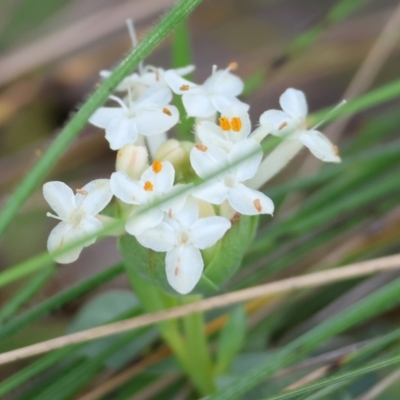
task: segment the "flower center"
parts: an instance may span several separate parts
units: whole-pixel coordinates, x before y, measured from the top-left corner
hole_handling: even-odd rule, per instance
[[[182,232],[181,235],[181,243],[184,244],[188,242],[189,238],[188,234],[186,232]]]
[[[79,225],[84,217],[85,217],[85,213],[81,211],[77,210],[73,212],[70,217],[69,222],[75,227],[79,226]]]

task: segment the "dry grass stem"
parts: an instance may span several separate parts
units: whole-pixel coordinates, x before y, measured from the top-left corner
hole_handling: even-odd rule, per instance
[[[86,342],[158,323],[167,320],[182,317],[197,312],[202,312],[224,307],[256,298],[270,296],[278,293],[291,291],[304,288],[320,286],[339,281],[367,275],[378,272],[396,269],[400,268],[400,254],[352,264],[346,267],[342,267],[265,284],[209,298],[193,303],[178,307],[149,314],[67,335],[15,350],[0,354],[0,365],[36,355],[77,343]]]

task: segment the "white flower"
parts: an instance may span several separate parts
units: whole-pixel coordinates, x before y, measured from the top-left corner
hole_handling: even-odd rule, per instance
[[[113,96],[109,97],[119,103],[121,107],[109,108],[111,107],[101,107],[89,118],[89,122],[96,126],[106,130],[105,138],[109,141],[111,150],[118,150],[127,144],[133,144],[137,139],[139,134],[146,136],[156,135],[167,131],[178,122],[179,114],[176,107],[168,104],[172,98],[170,91],[164,86],[158,85],[149,88],[136,100],[132,102],[127,106],[121,99]]]
[[[166,71],[162,68],[159,68],[149,65],[143,67],[142,71],[133,73],[122,80],[120,84],[117,86],[116,91],[126,91],[131,90],[134,99],[138,97],[148,88],[152,86],[162,84],[169,89],[164,77]],[[184,67],[175,69],[167,70],[169,71],[173,71],[180,76],[184,76],[192,72],[195,68],[192,64]],[[100,72],[100,76],[107,79],[112,73],[111,71],[104,70]]]
[[[140,206],[146,206],[156,201],[172,191],[175,177],[175,171],[171,163],[167,161],[163,162],[158,161],[154,161],[152,165],[146,169],[139,180],[132,180],[124,171],[116,172],[111,175],[111,189],[114,195],[125,203]],[[164,216],[164,212],[170,212],[171,209],[178,209],[182,207],[185,200],[185,196],[177,196],[177,198],[163,202],[159,205],[152,206],[147,210],[142,212],[137,209],[134,209],[124,228],[132,235],[139,235],[145,230],[153,227],[159,224],[162,220]]]
[[[169,284],[180,294],[186,294],[191,292],[200,279],[204,266],[204,262],[200,251],[213,246],[216,242],[222,238],[231,225],[230,221],[222,217],[216,216],[198,219],[198,207],[195,201],[189,200],[185,205],[181,211],[172,218],[167,218],[156,227],[146,231],[142,234],[137,236],[137,240],[144,246],[158,252],[167,252],[165,260],[166,273]]]
[[[291,139],[299,140],[305,146],[318,158],[327,162],[340,162],[341,160],[339,156],[337,147],[330,142],[322,133],[312,128],[308,131],[306,118],[308,111],[307,101],[303,92],[289,87],[280,97],[280,104],[283,111],[277,110],[269,110],[263,113],[260,118],[261,129],[273,130],[268,132],[276,136],[280,136],[289,135],[287,139]]]
[[[226,151],[230,151],[234,144],[248,138],[251,130],[251,124],[248,112],[235,104],[222,112],[218,122],[218,125],[209,121],[202,121],[197,123],[196,128],[196,133],[201,143],[202,143],[208,146],[216,146]]]
[[[50,253],[52,253],[79,239],[92,234],[102,229],[103,224],[95,216],[105,208],[112,198],[109,181],[108,179],[101,179],[90,182],[81,189],[78,189],[76,194],[63,182],[55,181],[45,183],[43,187],[43,194],[50,207],[55,211],[57,216],[49,213],[46,215],[61,220],[61,221],[51,232],[48,239],[47,246]],[[83,248],[95,242],[95,239],[90,239],[64,254],[54,258],[58,263],[70,263],[76,260]]]
[[[220,112],[224,110],[228,107],[235,104],[241,106],[246,112],[250,107],[238,100],[236,96],[240,95],[243,90],[243,83],[241,79],[229,72],[232,67],[222,70],[214,70],[211,76],[201,85],[197,85],[180,77],[174,70],[166,71],[164,77],[167,83],[175,93],[182,95],[182,100],[188,116],[192,116],[202,118],[207,118],[213,116],[217,111]]]
[[[191,164],[197,175],[204,179],[209,179],[203,184],[194,190],[192,195],[197,198],[210,202],[212,204],[220,204],[226,199],[233,209],[242,214],[247,215],[272,214],[274,209],[273,201],[262,193],[246,186],[241,183],[253,177],[257,171],[262,158],[262,150],[260,145],[252,139],[247,139],[235,144],[228,153],[217,147],[200,144],[196,144],[192,150],[190,156]],[[226,171],[219,173],[222,169],[227,169]]]

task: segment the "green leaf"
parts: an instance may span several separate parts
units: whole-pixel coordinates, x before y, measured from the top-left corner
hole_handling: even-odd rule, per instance
[[[45,285],[48,281],[53,276],[56,271],[55,267],[51,266],[41,271],[35,276],[28,280],[23,287],[19,288],[19,289],[12,298],[8,300],[4,307],[0,311],[0,324],[11,317],[27,302],[39,291],[41,287]]]
[[[0,341],[10,335],[27,325],[50,313],[50,312],[59,308],[68,302],[77,298],[87,292],[94,289],[103,284],[120,275],[124,269],[122,264],[117,264],[117,265],[110,267],[96,275],[85,280],[53,296],[14,318],[0,327]]]
[[[113,290],[99,295],[86,304],[78,313],[67,329],[68,334],[103,325],[107,323],[111,320],[120,317],[126,313],[134,313],[135,308],[138,311],[134,314],[139,314],[139,302],[132,292],[121,290]],[[98,355],[108,347],[115,341],[115,337],[98,340],[87,345],[77,352],[90,358],[96,357]],[[129,360],[132,355],[136,352],[136,346],[123,348],[110,360],[105,360],[106,365],[110,368],[117,369],[120,365]],[[157,337],[153,335],[149,335],[152,341]],[[153,329],[153,333],[157,332]]]
[[[155,285],[167,293],[173,296],[178,296],[179,294],[173,289],[172,289],[167,280],[165,270],[165,253],[160,252],[156,252],[150,249],[144,247],[132,236],[127,234],[121,237],[119,241],[119,248],[124,260],[126,267],[132,269],[143,279]]]
[[[217,286],[221,286],[231,278],[240,266],[243,256],[252,242],[256,231],[258,221],[258,217],[254,216],[244,216],[242,215],[232,222],[232,226],[220,242],[217,243],[210,251],[206,250],[203,254],[205,261],[205,272],[203,275]]]
[[[230,315],[228,322],[222,330],[219,337],[215,370],[215,375],[220,375],[226,373],[236,355],[241,348],[245,340],[246,324],[246,314],[242,306],[239,306],[234,309]]]

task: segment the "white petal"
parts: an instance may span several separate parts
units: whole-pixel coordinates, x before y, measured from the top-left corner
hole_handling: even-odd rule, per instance
[[[166,218],[167,223],[174,227],[176,226],[175,221],[178,221],[182,227],[189,229],[189,228],[194,222],[198,220],[199,211],[198,206],[197,200],[196,200],[191,197],[189,197],[182,208],[173,215],[173,222],[170,218]]]
[[[190,161],[193,168],[198,176],[205,178],[211,175],[215,174],[228,165],[228,157],[226,153],[221,149],[217,147],[213,146],[207,146],[199,144],[193,147],[190,154]]]
[[[124,110],[121,108],[99,107],[101,108],[97,109],[89,119],[89,122],[98,127],[105,129],[109,125],[112,120],[122,118],[125,114]]]
[[[153,189],[154,193],[160,193],[162,194],[172,189],[175,177],[175,171],[173,165],[168,161],[160,162],[162,163],[156,161],[148,168],[144,172],[141,177],[141,182],[150,181],[153,185]]]
[[[244,86],[243,82],[240,78],[235,75],[230,73],[225,70],[219,70],[214,73],[204,82],[203,86],[209,90],[217,93],[235,97],[241,94]]]
[[[225,111],[228,108],[234,107],[239,108],[245,112],[249,110],[249,105],[245,103],[242,102],[235,97],[227,95],[225,95],[217,94],[213,93],[211,100],[214,107],[217,110],[221,113]]]
[[[303,131],[299,136],[300,141],[311,151],[314,156],[326,162],[340,162],[341,160],[337,153],[337,149],[329,140],[325,135],[318,131]]]
[[[196,133],[201,142],[209,146],[215,146],[219,147],[224,148],[225,146],[226,139],[222,130],[218,125],[209,121],[200,121],[196,126]]]
[[[192,291],[200,279],[204,267],[204,263],[199,249],[191,246],[180,246],[168,251],[166,257],[166,273],[168,281],[172,288],[181,294],[186,294]]]
[[[106,133],[105,138],[109,141],[111,150],[117,150],[121,149],[124,145],[129,144],[133,144],[137,139],[138,133],[135,121],[134,119],[129,118],[125,115],[120,118],[114,119],[110,122],[106,128]]]
[[[225,218],[217,216],[211,216],[213,217],[202,218],[198,220],[191,226],[189,235],[189,239],[194,246],[200,249],[205,249],[212,246],[219,240],[223,237],[226,232],[231,226],[230,221]]]
[[[286,113],[282,111],[278,110],[268,110],[263,113],[260,117],[260,123],[262,127],[267,127],[269,130],[272,125],[272,130],[277,131],[282,131],[290,126],[294,122],[292,117]],[[276,132],[273,133],[276,134]]]
[[[195,66],[193,65],[188,65],[188,66],[178,68],[174,69],[174,70],[178,75],[183,76],[187,75],[194,71],[195,70]]]
[[[136,238],[141,245],[145,247],[153,250],[159,252],[164,252],[172,249],[176,245],[177,241],[176,235],[174,229],[169,225],[163,222],[162,222],[155,228],[149,229],[140,234]]]
[[[223,178],[218,179],[213,179],[203,183],[199,186],[194,188],[192,194],[194,197],[208,202],[212,204],[218,205],[222,203],[227,197],[229,192],[229,188],[224,184]]]
[[[263,155],[262,149],[260,144],[255,141],[251,139],[247,139],[237,143],[233,146],[228,156],[229,163],[232,164],[240,162],[237,166],[233,167],[232,170],[235,176],[238,181],[242,182],[253,177],[256,173],[261,162]]]
[[[129,219],[125,224],[125,228],[128,233],[135,236],[141,234],[145,231],[149,229],[153,228],[159,224],[160,224],[163,218],[164,214],[157,206],[153,208],[146,211],[142,212],[135,210],[131,215]]]
[[[130,204],[145,204],[149,198],[148,194],[144,190],[142,182],[131,180],[126,173],[122,171],[118,171],[111,175],[110,184],[111,190],[114,195],[125,203]]]
[[[75,198],[76,204],[78,209],[85,212],[90,215],[95,216],[107,206],[111,200],[113,195],[110,185],[110,179],[99,179],[90,182],[81,189],[81,193],[76,193]]]
[[[53,182],[48,182],[43,185],[43,193],[44,197],[52,209],[56,212],[59,217],[63,219],[67,219],[76,207],[74,194],[71,188],[68,187],[65,183],[58,181],[51,181]]]
[[[186,91],[182,96],[182,101],[188,116],[203,118],[207,118],[215,114],[216,110],[212,102],[212,97],[205,92],[200,92],[194,93],[192,89],[192,93]]]
[[[79,237],[89,236],[99,231],[103,228],[103,225],[99,220],[92,216],[85,216],[87,217],[83,218],[79,225],[75,230],[77,231],[75,240],[78,240]],[[86,247],[92,244],[96,241],[96,237],[89,239],[84,242],[83,246]]]
[[[74,236],[69,233],[74,230],[70,224],[65,222],[61,222],[52,230],[49,236],[47,243],[47,248],[50,254],[51,254],[72,242]],[[83,245],[80,245],[69,251],[61,255],[54,257],[55,261],[62,264],[72,263],[78,259],[79,255],[83,248]]]
[[[177,184],[171,188],[168,192],[168,196],[173,196],[171,199],[165,200],[160,205],[160,209],[166,212],[171,216],[181,211],[187,200],[189,193],[187,190],[183,191],[184,188],[189,186],[182,184]]]
[[[303,92],[292,88],[288,88],[281,96],[280,99],[280,103],[282,110],[288,114],[293,118],[300,118],[298,117],[304,118],[307,116],[308,110],[307,101],[305,96]]]
[[[158,84],[152,86],[145,90],[141,96],[131,105],[133,109],[146,107],[151,106],[157,106],[162,107],[168,104],[172,99],[172,94],[168,87],[162,84]]]
[[[197,86],[193,83],[183,78],[174,70],[167,70],[164,75],[164,79],[173,92],[177,94],[182,94],[187,93],[187,91]],[[187,90],[181,90],[183,86]]]
[[[274,210],[274,206],[272,200],[262,193],[253,189],[249,188],[242,184],[237,184],[230,192],[228,196],[228,200],[230,204],[235,210],[244,215],[272,214]]]
[[[167,131],[175,125],[176,125],[179,119],[179,113],[176,107],[171,105],[168,105],[162,108],[146,108],[140,109],[137,113],[135,120],[137,128],[139,133],[146,136],[158,134],[162,133]]]

